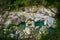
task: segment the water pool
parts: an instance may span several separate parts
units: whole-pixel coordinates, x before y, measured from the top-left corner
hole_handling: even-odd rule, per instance
[[[37,22],[35,22],[35,26],[39,26],[40,27],[44,26],[44,22],[42,20],[41,22],[39,21]]]
[[[44,26],[44,22],[42,21],[43,22],[37,21],[39,22],[35,22],[35,26],[43,27]],[[54,34],[55,30],[55,28],[52,28],[52,27],[48,29],[48,34],[50,35]],[[39,30],[35,30],[38,32],[39,32]]]
[[[19,26],[20,31],[21,30],[25,29],[26,26],[25,23],[21,23]]]
[[[36,22],[35,21],[35,26],[39,26],[40,27],[44,26],[44,22],[40,21]],[[26,28],[26,24],[25,23],[21,23],[19,26],[20,29],[22,30]]]

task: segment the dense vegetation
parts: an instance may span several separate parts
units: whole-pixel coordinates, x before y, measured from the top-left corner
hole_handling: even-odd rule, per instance
[[[57,27],[56,25],[56,31],[52,36],[48,36],[47,34],[47,36],[43,36],[41,40],[60,40],[60,20],[59,22],[60,18],[60,0],[0,0],[0,11],[11,10],[22,7],[27,6],[33,6],[34,5],[35,6],[42,5],[49,8],[49,7],[53,7],[57,8],[57,12],[55,17],[56,19],[56,23]]]

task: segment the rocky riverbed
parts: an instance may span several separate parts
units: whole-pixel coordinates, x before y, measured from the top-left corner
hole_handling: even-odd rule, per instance
[[[52,27],[52,28],[55,28],[54,22],[55,22],[54,16],[55,16],[56,10],[53,8],[52,9],[49,9],[42,6],[42,7],[36,7],[35,6],[31,8],[28,7],[28,8],[21,8],[19,12],[14,12],[14,11],[8,12],[8,11],[5,11],[5,12],[0,12],[0,26],[3,27],[3,29],[7,29],[9,31],[13,30],[14,33],[16,34],[11,33],[8,36],[11,36],[13,38],[13,37],[17,37],[18,34],[19,34],[18,40],[23,39],[25,38],[25,39],[29,39],[30,38],[32,40],[32,37],[35,38],[33,40],[35,40],[35,39],[38,40],[39,38],[41,38],[41,34],[43,33],[43,34],[49,34],[47,33],[48,28]],[[40,21],[39,20],[43,20],[44,23],[44,26],[41,28],[39,26],[35,27],[34,22]],[[18,29],[19,27],[18,27],[20,24],[24,22],[26,24],[26,28],[22,30]],[[39,32],[38,33],[35,32],[37,29]],[[32,26],[29,25],[28,27],[28,24],[32,24]],[[12,26],[11,24],[13,24]],[[13,27],[11,28],[11,27]],[[23,31],[21,32],[21,31]],[[35,37],[35,36],[37,36]],[[9,25],[10,25],[10,26]],[[16,33],[15,32],[16,32]],[[33,32],[34,32],[34,33]],[[46,32],[46,33],[45,32]],[[40,35],[40,36],[39,36]],[[26,37],[26,38],[25,37]],[[38,38],[37,38],[38,37]]]

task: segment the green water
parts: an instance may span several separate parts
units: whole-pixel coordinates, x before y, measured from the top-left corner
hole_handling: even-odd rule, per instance
[[[37,21],[39,22],[35,22],[35,26],[40,26],[40,27],[44,26],[44,22],[43,22]]]
[[[25,29],[26,26],[25,23],[21,23],[19,26],[20,31],[21,30]]]
[[[42,21],[37,21],[39,22],[35,22],[35,26],[39,26],[40,27],[44,26],[44,22]],[[20,31],[21,30],[25,29],[26,26],[25,23],[21,23],[19,26]],[[49,34],[53,33],[54,31],[53,27],[52,29],[51,27],[48,31]],[[37,30],[36,30],[37,32],[39,31]]]
[[[44,26],[44,22],[42,21],[37,21],[39,22],[35,22],[35,26],[40,26],[40,27]],[[21,23],[19,26],[19,29],[23,30],[23,28],[24,30],[26,26],[25,23]]]
[[[35,22],[35,26],[39,26],[40,27],[44,26],[44,22],[42,21],[37,21],[39,22]],[[22,23],[18,26],[18,29],[22,30],[26,28],[26,26],[24,22]],[[54,34],[52,33],[56,30],[54,28],[50,28],[48,29],[48,33],[49,35]],[[11,27],[15,25],[11,24],[8,26]],[[36,30],[37,34],[39,31],[40,30]]]

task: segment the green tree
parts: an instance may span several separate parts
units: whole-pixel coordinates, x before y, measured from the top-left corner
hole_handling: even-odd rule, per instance
[[[0,0],[0,10],[3,10],[8,7],[8,6],[11,2],[11,0]]]

